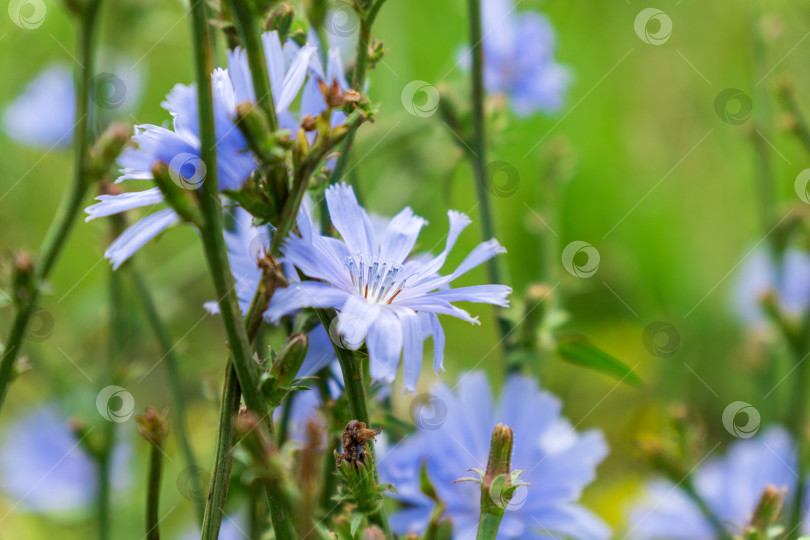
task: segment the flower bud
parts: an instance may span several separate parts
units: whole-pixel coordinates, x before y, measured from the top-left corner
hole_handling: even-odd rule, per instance
[[[97,139],[89,151],[88,170],[88,176],[92,182],[98,180],[104,177],[115,163],[130,138],[130,128],[125,124],[118,122],[110,124],[110,125]]]
[[[15,303],[21,304],[36,288],[35,267],[33,259],[28,251],[19,251],[14,256],[12,266],[12,289]]]
[[[770,526],[777,522],[781,511],[782,503],[785,494],[785,490],[779,490],[773,486],[769,485],[764,491],[754,511],[746,538],[753,536],[756,538],[760,537],[765,538]]]
[[[160,413],[151,407],[147,407],[143,415],[136,415],[135,419],[138,425],[138,431],[145,439],[159,447],[163,445],[168,431],[168,409],[166,408]]]
[[[268,31],[276,30],[282,43],[284,43],[291,29],[295,14],[292,6],[288,4],[282,4],[272,11],[265,24],[265,29]]]
[[[290,391],[294,390],[294,382],[304,360],[308,347],[308,337],[303,334],[293,334],[287,341],[273,362],[269,372],[263,373],[260,385],[263,392],[273,406],[277,406]]]
[[[186,195],[188,191],[184,189],[172,178],[172,174],[167,165],[162,162],[157,162],[152,169],[152,174],[155,182],[169,205],[184,221],[196,224],[202,222],[197,209]]]

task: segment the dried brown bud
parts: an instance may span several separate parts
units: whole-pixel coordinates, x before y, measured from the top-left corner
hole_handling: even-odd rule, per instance
[[[345,428],[341,437],[341,442],[344,450],[342,454],[334,451],[335,458],[338,465],[344,460],[351,465],[365,464],[366,454],[366,442],[374,439],[382,430],[382,428],[372,429],[367,428],[365,423],[357,420],[351,420]]]

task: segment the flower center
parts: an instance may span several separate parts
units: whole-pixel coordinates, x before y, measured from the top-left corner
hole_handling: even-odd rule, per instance
[[[405,280],[397,281],[397,276],[403,268],[401,264],[395,264],[390,260],[376,256],[372,256],[362,253],[356,253],[345,258],[343,262],[348,270],[357,293],[372,303],[390,303],[402,289]]]

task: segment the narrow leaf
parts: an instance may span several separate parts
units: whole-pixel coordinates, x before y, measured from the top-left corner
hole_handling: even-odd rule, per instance
[[[633,370],[609,354],[593,345],[584,336],[575,336],[559,340],[557,348],[558,354],[565,360],[573,364],[596,370],[611,376],[627,384],[637,387],[641,386],[642,381]]]

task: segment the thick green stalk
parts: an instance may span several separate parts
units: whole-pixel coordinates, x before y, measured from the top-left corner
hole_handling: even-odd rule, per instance
[[[259,29],[250,7],[245,0],[225,0],[233,16],[237,30],[245,50],[251,75],[257,105],[265,112],[271,130],[275,132],[279,128],[264,50]]]
[[[78,214],[89,186],[86,176],[87,161],[89,145],[89,91],[93,73],[93,55],[97,15],[102,0],[91,0],[85,8],[80,19],[78,27],[78,48],[79,60],[76,67],[75,81],[76,95],[76,122],[73,135],[74,161],[74,170],[73,179],[41,246],[39,259],[36,265],[34,287],[18,307],[0,362],[0,409],[4,403],[13,374],[13,369],[18,357],[35,304],[38,298],[41,286],[47,279],[66,242]]]
[[[217,445],[217,456],[211,494],[217,498],[209,497],[202,539],[213,540],[217,538],[228,480],[225,467],[221,467],[222,451],[229,452],[232,439],[232,418],[230,407],[238,407],[238,395],[240,390],[248,408],[261,418],[272,437],[272,412],[259,390],[256,371],[253,364],[247,332],[243,325],[223,235],[221,210],[217,177],[216,139],[214,122],[211,77],[213,66],[213,54],[211,37],[207,21],[206,6],[203,0],[195,0],[191,6],[195,72],[197,81],[201,153],[201,157],[207,168],[207,176],[198,194],[203,218],[201,233],[207,261],[214,284],[221,316],[226,332],[231,353],[230,361],[239,384],[238,392],[235,383],[226,384],[225,393],[231,390],[236,399],[223,401]],[[269,500],[274,528],[277,532],[287,527],[290,518],[285,515],[281,506]]]
[[[130,260],[127,265],[126,269],[134,283],[138,297],[142,304],[143,310],[160,348],[163,353],[163,362],[165,366],[169,386],[174,428],[178,443],[184,456],[187,467],[191,470],[197,470],[198,466],[190,440],[185,402],[183,397],[182,384],[177,358],[174,353],[174,346],[166,328],[158,312],[149,288],[141,275],[134,266],[134,261]],[[200,521],[203,519],[204,507],[203,503],[198,503],[196,507]]]
[[[367,399],[363,378],[362,361],[352,351],[342,348],[333,342],[333,346],[339,361],[344,381],[344,391],[349,403],[351,415],[356,419],[370,427],[370,419],[368,410]],[[384,507],[381,504],[380,509],[368,516],[369,522],[381,528],[388,539],[393,538]],[[373,444],[367,444],[368,459],[368,466],[374,478],[377,482],[379,478],[376,462],[376,453]],[[325,329],[329,328],[334,315],[322,309],[315,309]]]
[[[492,510],[482,512],[479,519],[479,525],[476,538],[478,540],[494,540],[496,539],[499,528],[504,512],[502,508],[498,509],[495,505]]]
[[[150,450],[148,469],[148,475],[146,509],[146,540],[160,540],[160,535],[159,524],[160,520],[159,511],[160,490],[163,462],[163,456],[162,441],[153,441]]]

